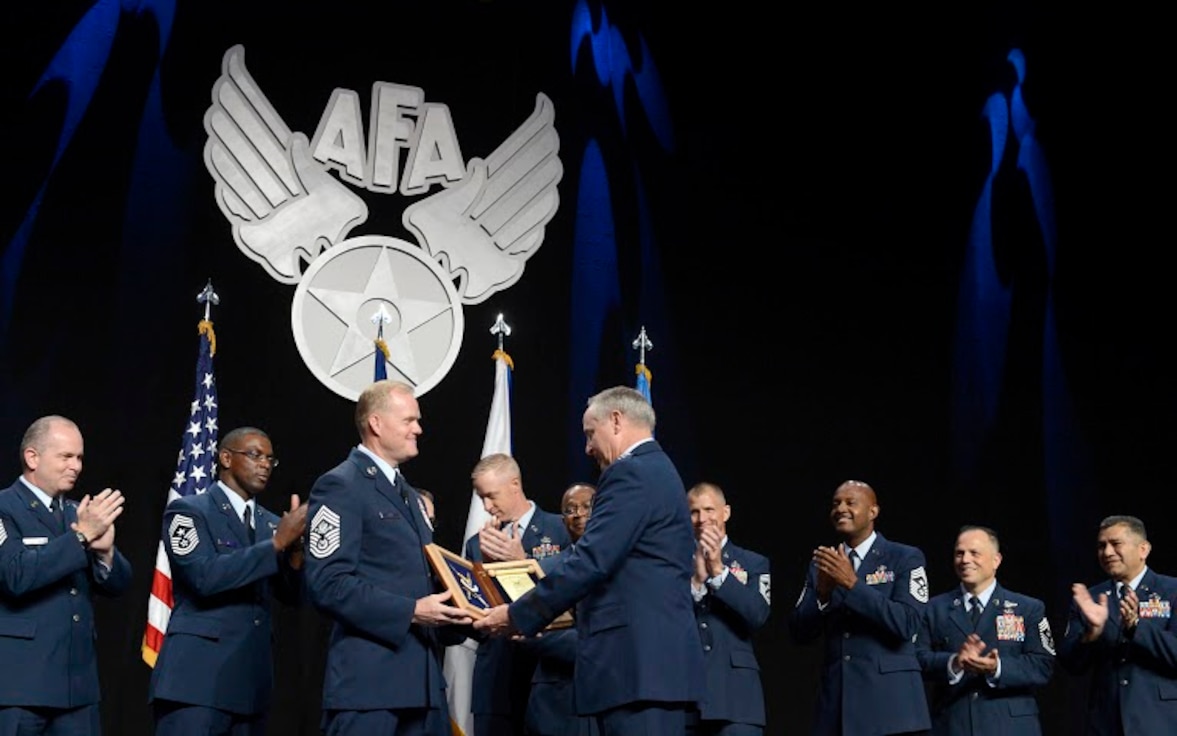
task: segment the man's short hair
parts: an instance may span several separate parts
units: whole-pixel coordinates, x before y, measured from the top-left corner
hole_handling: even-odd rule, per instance
[[[719,501],[721,505],[727,505],[726,497],[722,488],[715,484],[710,482],[699,482],[690,488],[687,493],[688,498],[696,498],[705,493],[711,493],[715,495]]]
[[[270,439],[269,435],[264,431],[258,428],[249,426],[244,426],[232,430],[222,437],[220,439],[218,446],[218,453],[223,450],[228,449],[235,449],[236,444],[248,436],[255,435]]]
[[[406,393],[410,396],[414,395],[414,389],[408,384],[390,379],[373,382],[358,396],[355,412],[355,425],[361,438],[366,435],[368,418],[374,413],[388,408],[392,394],[398,392]]]
[[[972,531],[979,531],[985,533],[989,538],[996,552],[1000,552],[1000,543],[997,533],[991,528],[979,525],[964,525],[958,530],[957,538],[966,533]]]
[[[1134,516],[1126,515],[1113,515],[1105,518],[1100,522],[1099,531],[1101,532],[1111,527],[1119,525],[1124,525],[1133,533],[1140,537],[1141,541],[1147,541],[1148,538],[1145,526],[1142,520]]]
[[[644,426],[653,432],[655,428],[656,418],[653,408],[641,392],[626,386],[617,386],[602,391],[588,399],[586,406],[592,416],[600,419],[613,411],[617,411],[636,424]]]
[[[22,438],[20,445],[20,454],[22,466],[24,465],[24,454],[26,449],[32,448],[39,453],[43,452],[46,440],[54,425],[60,423],[76,429],[77,425],[71,420],[59,415],[46,415],[35,420],[27,429]]]
[[[484,474],[492,472],[499,475],[503,475],[509,478],[521,478],[521,470],[516,460],[506,453],[494,453],[483,458],[476,464],[471,472],[471,479],[474,480]]]

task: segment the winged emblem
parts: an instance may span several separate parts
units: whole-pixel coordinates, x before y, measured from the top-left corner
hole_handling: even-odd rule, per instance
[[[443,190],[407,207],[401,221],[427,252],[436,257],[459,279],[459,293],[466,304],[479,304],[498,291],[513,285],[522,275],[526,261],[542,244],[546,225],[555,214],[560,203],[556,186],[564,173],[559,155],[559,137],[553,125],[554,111],[550,98],[539,92],[533,114],[487,158],[468,161],[466,177]]]
[[[333,177],[310,156],[308,139],[304,133],[292,133],[245,68],[243,46],[229,48],[223,59],[222,74],[212,88],[212,103],[203,120],[209,137],[203,150],[206,166],[216,181],[215,200],[231,225],[236,245],[280,283],[296,284],[301,277],[300,256],[308,263],[325,249],[345,239],[350,231],[367,219],[368,208],[362,199]]]

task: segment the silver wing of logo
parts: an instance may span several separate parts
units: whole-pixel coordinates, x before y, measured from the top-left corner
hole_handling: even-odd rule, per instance
[[[461,282],[458,290],[464,304],[477,304],[520,280],[526,260],[542,245],[545,226],[555,214],[559,203],[557,185],[562,176],[558,135],[553,125],[554,109],[549,97],[540,92],[533,114],[484,161],[476,157],[467,163],[467,175],[457,183],[406,208],[401,221],[428,253],[435,257]]]
[[[364,201],[331,176],[310,156],[307,136],[291,132],[245,68],[243,46],[231,47],[223,57],[222,74],[212,87],[212,104],[203,118],[208,137],[204,151],[205,166],[216,181],[215,199],[230,224],[238,247],[280,283],[295,284],[301,279],[299,256],[310,262],[323,250],[344,240],[350,230],[367,220],[368,211]]]

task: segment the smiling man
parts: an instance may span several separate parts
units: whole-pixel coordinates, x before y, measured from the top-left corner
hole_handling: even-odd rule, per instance
[[[1040,736],[1036,691],[1049,682],[1054,666],[1054,642],[1042,601],[1007,590],[999,584],[995,575],[1002,561],[998,537],[992,529],[979,526],[965,526],[959,531],[954,551],[954,567],[961,584],[958,588],[934,597],[928,605],[916,652],[933,693],[933,734],[940,736]]]
[[[795,641],[804,645],[825,634],[825,662],[812,734],[824,736],[925,733],[930,723],[919,664],[913,648],[929,593],[924,554],[917,548],[887,540],[874,529],[880,508],[874,490],[862,481],[848,480],[835,490],[829,516],[842,542],[835,546],[820,546],[814,551],[806,581],[788,623]]]
[[[334,622],[328,647],[322,699],[323,731],[329,736],[420,736],[433,724],[444,724],[448,719],[442,661],[443,647],[464,640],[466,631],[460,625],[471,623],[469,613],[449,603],[451,592],[434,593],[435,581],[423,548],[434,540],[423,501],[403,474],[403,465],[418,455],[422,415],[412,385],[383,379],[370,385],[358,398],[354,414],[360,441],[345,460],[316,480],[309,497],[306,568],[307,591],[313,604]]]
[[[1173,625],[1172,610],[1177,599],[1177,578],[1160,575],[1145,564],[1152,549],[1142,520],[1132,516],[1109,516],[1100,523],[1097,545],[1098,562],[1110,579],[1090,588],[1078,583],[1072,586],[1073,599],[1058,659],[1072,674],[1091,674],[1087,706],[1087,734],[1112,735],[1177,733],[1177,631]]]
[[[158,736],[209,736],[226,733],[244,736],[264,735],[273,687],[271,596],[291,605],[299,603],[302,586],[302,537],[306,524],[306,508],[294,494],[281,518],[261,506],[256,499],[266,488],[278,463],[269,436],[259,428],[241,427],[223,436],[216,456],[220,480],[205,493],[176,499],[166,508],[161,533],[173,578],[175,603],[149,688]]]
[[[703,481],[688,490],[688,501],[697,542],[692,590],[706,665],[707,689],[693,732],[694,736],[758,736],[764,732],[765,712],[760,670],[752,642],[753,635],[766,623],[770,613],[770,563],[767,557],[738,546],[728,538],[727,523],[733,514],[722,487]]]
[[[52,414],[34,421],[21,441],[22,474],[12,486],[0,492],[0,663],[0,734],[67,734],[97,736],[101,732],[95,620],[91,594],[118,595],[131,583],[131,565],[115,546],[115,522],[125,506],[122,492],[108,488],[93,496],[86,494],[77,502],[65,498],[74,488],[82,471],[84,451],[83,437],[74,421]]]

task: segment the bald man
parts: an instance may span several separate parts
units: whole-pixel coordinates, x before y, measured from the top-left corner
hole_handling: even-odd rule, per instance
[[[63,416],[51,415],[36,420],[27,430],[21,442],[22,475],[7,489],[0,491],[0,663],[0,734],[63,734],[97,736],[101,733],[95,621],[92,594],[119,595],[131,584],[131,565],[115,546],[115,521],[122,513],[125,499],[119,490],[109,488],[76,502],[65,497],[73,491],[83,467],[84,443],[78,425]]]
[[[812,734],[826,736],[869,734],[922,734],[931,726],[915,643],[930,594],[923,553],[919,549],[887,540],[874,529],[880,509],[875,491],[866,483],[849,479],[835,490],[829,516],[841,543],[815,548],[804,587],[788,622],[795,641],[804,645],[825,634],[825,664]]]

